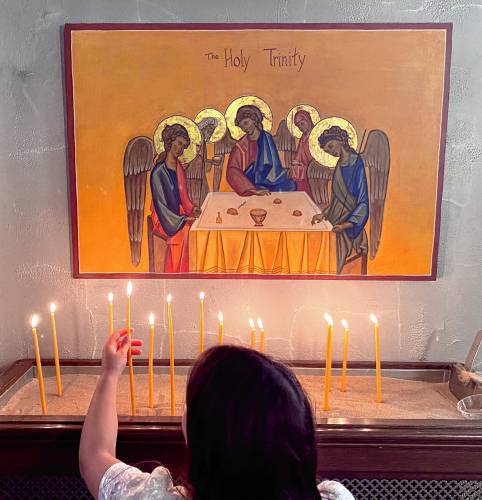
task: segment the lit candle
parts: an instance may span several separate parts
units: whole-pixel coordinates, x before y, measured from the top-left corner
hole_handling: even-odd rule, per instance
[[[331,367],[332,345],[333,321],[332,317],[327,313],[323,314],[325,319],[328,324],[328,328],[326,349],[325,372],[324,400],[323,407],[323,411],[329,411],[329,397],[331,381]]]
[[[109,335],[112,335],[114,330],[113,323],[113,293],[109,293],[108,295],[109,311]]]
[[[149,328],[150,332],[149,343],[148,371],[148,404],[149,408],[153,408],[153,359],[154,337],[154,317],[153,313],[149,313]]]
[[[222,312],[218,312],[219,329],[218,332],[218,345],[222,345],[223,343],[223,314]]]
[[[50,309],[51,325],[53,342],[54,354],[56,377],[57,393],[60,398],[62,395],[62,386],[61,381],[59,359],[58,348],[56,327],[55,314],[56,307],[54,303],[50,303]]]
[[[248,323],[249,321],[250,331],[250,343],[251,349],[254,349],[255,347],[255,324],[253,319],[251,318],[249,318]]]
[[[264,353],[264,347],[265,333],[263,324],[261,319],[259,318],[257,318],[257,325],[260,331],[260,352]]]
[[[342,371],[341,386],[340,391],[345,392],[346,390],[346,384],[347,366],[348,344],[348,337],[349,329],[347,321],[343,318],[341,322],[344,329],[343,348],[342,367]]]
[[[47,411],[46,406],[46,400],[44,383],[41,363],[37,332],[38,317],[34,314],[31,319],[31,323],[35,352],[37,372],[38,379],[39,385],[39,390],[42,414],[45,415]]]
[[[379,324],[376,316],[372,312],[370,315],[370,319],[374,324],[375,345],[376,365],[376,402],[381,404],[382,400],[382,393],[381,370],[380,352],[379,339]]]
[[[131,413],[132,416],[136,415],[136,407],[134,385],[134,375],[132,357],[132,350],[129,345],[128,356],[129,375],[130,389]],[[131,305],[132,283],[129,281],[127,285],[127,317],[126,321],[127,325],[127,333],[129,340],[129,344],[131,341]]]
[[[173,330],[172,313],[171,304],[172,298],[171,294],[168,294],[167,299],[168,325],[169,342],[170,364],[170,402],[171,416],[174,416],[175,407],[175,403],[174,370],[174,345]]]
[[[200,297],[200,338],[199,336],[200,343],[199,352],[202,353],[204,348],[204,304],[205,294],[204,292],[200,292],[199,299]]]

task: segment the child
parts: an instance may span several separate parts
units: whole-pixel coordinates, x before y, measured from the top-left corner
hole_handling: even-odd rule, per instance
[[[109,337],[103,349],[102,371],[85,420],[81,438],[79,456],[81,474],[94,497],[99,499],[116,498],[178,500],[184,499],[201,500],[239,499],[290,500],[326,499],[333,500],[354,500],[352,496],[341,484],[331,481],[316,484],[316,451],[312,411],[306,396],[294,374],[286,367],[256,351],[233,346],[214,347],[202,354],[191,369],[186,393],[186,411],[183,417],[183,430],[189,453],[188,488],[174,487],[168,470],[158,466],[150,475],[115,459],[117,427],[116,394],[118,379],[125,367],[129,341],[124,329]],[[132,340],[132,355],[140,355],[141,340]]]

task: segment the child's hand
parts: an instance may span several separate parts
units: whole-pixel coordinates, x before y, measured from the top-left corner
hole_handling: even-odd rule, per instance
[[[129,339],[127,335],[127,329],[123,329],[116,332],[109,336],[104,346],[102,356],[102,366],[104,374],[109,374],[119,377],[126,365],[129,346]],[[137,347],[142,346],[142,340],[132,339],[131,344],[132,347],[136,346]],[[141,351],[139,349],[131,348],[132,355],[140,355]]]

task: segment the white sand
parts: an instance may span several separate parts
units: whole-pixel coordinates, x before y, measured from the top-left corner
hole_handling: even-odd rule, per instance
[[[330,395],[330,412],[321,412],[323,399],[323,377],[316,375],[298,375],[300,380],[310,398],[317,418],[335,417],[340,418],[448,419],[462,419],[456,408],[456,399],[450,394],[447,384],[384,378],[382,384],[384,403],[375,404],[375,381],[374,377],[358,376],[348,377],[347,392],[340,392],[340,377],[332,377],[332,389]],[[63,395],[60,399],[56,394],[55,377],[46,377],[47,413],[51,415],[85,415],[98,377],[97,375],[80,374],[64,374],[62,377]],[[135,374],[135,384],[137,415],[157,415],[168,416],[170,412],[170,397],[169,376],[156,374],[154,378],[154,408],[150,409],[147,405],[148,395],[147,374]],[[21,388],[0,410],[0,415],[41,415],[38,388],[38,381],[34,379]],[[117,404],[119,415],[130,415],[129,379],[127,375],[122,375],[119,386]],[[176,415],[182,415],[184,406],[186,375],[175,375],[175,401]]]

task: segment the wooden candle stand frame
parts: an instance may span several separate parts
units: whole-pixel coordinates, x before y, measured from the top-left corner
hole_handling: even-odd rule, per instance
[[[324,477],[380,478],[393,479],[482,479],[482,424],[478,421],[425,419],[415,420],[393,419],[360,419],[326,418],[317,420],[316,431],[319,474]],[[0,470],[5,474],[16,474],[32,472],[51,474],[78,474],[78,447],[83,421],[83,416],[8,416],[0,416]],[[182,434],[180,417],[121,416],[119,420],[118,457],[131,464],[145,460],[156,460],[169,467],[176,477],[182,477],[187,463],[187,452]],[[458,397],[473,394],[475,386],[464,386],[458,379],[454,363],[412,362],[383,362],[383,370],[421,370],[431,374],[442,370],[452,392]],[[16,362],[0,376],[0,397],[34,366],[34,360],[23,359]],[[100,360],[85,359],[61,360],[61,367],[94,367],[100,365]],[[294,361],[287,364],[295,368],[322,368],[323,362],[305,361]],[[481,331],[468,356],[466,364],[472,363],[482,339]],[[373,362],[358,362],[349,364],[351,369],[373,369]],[[176,360],[176,366],[190,366],[193,360]],[[169,361],[156,359],[154,366],[168,366]],[[51,358],[42,361],[46,367],[55,365]],[[148,360],[135,361],[135,366],[147,366]],[[333,362],[333,369],[341,368],[341,362]]]

